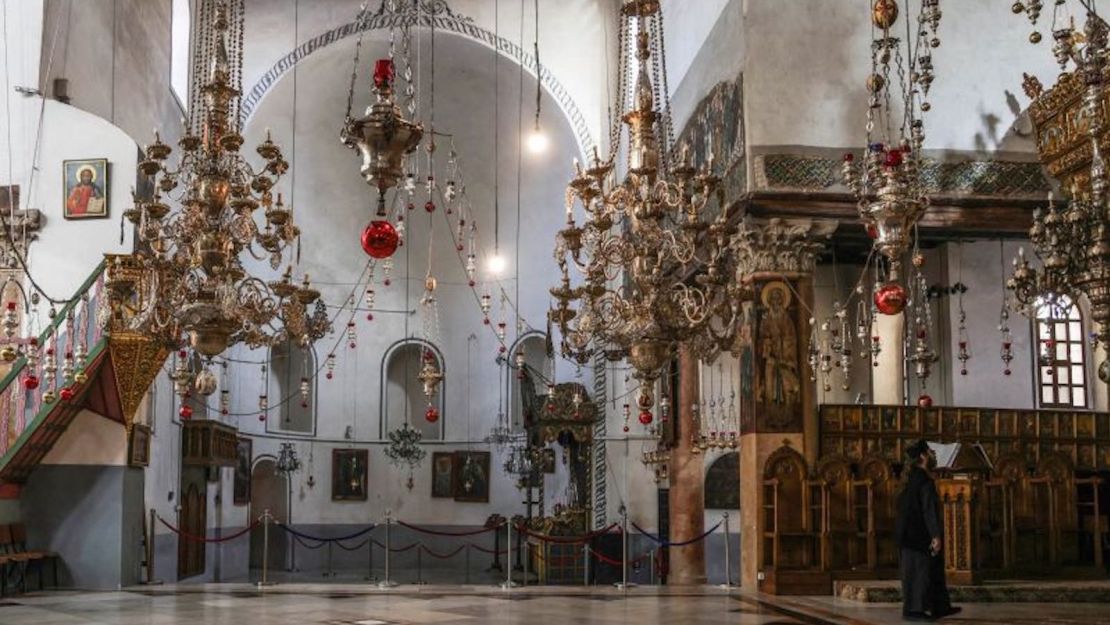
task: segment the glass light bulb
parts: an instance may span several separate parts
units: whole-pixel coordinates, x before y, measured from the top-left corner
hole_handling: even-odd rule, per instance
[[[536,126],[531,132],[526,139],[528,150],[533,154],[543,154],[547,149],[549,144],[549,140],[547,136],[540,127]]]
[[[487,267],[490,272],[494,274],[500,274],[505,271],[507,264],[505,257],[500,254],[494,254],[487,260]]]

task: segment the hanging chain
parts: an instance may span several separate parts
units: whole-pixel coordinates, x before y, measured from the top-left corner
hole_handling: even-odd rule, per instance
[[[346,105],[345,120],[350,121],[352,112],[354,93],[361,50],[363,39],[365,32],[365,22],[367,17],[368,5],[368,0],[364,0],[356,19],[356,28],[359,34],[357,39],[351,73]],[[393,30],[391,27],[390,34],[390,58],[393,59]],[[392,0],[389,1],[392,9]]]

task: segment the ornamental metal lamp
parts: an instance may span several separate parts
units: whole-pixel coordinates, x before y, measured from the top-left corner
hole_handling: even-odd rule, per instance
[[[726,268],[731,228],[724,213],[720,179],[712,173],[712,161],[695,168],[684,149],[677,154],[672,148],[672,125],[664,67],[661,12],[658,0],[625,0],[621,7],[619,83],[620,118],[627,129],[628,147],[623,180],[617,183],[614,158],[618,154],[622,129],[614,127],[607,161],[596,153],[584,168],[575,162],[575,175],[567,187],[566,226],[558,234],[554,253],[562,274],[560,284],[550,290],[555,301],[548,318],[562,332],[561,352],[583,364],[600,354],[612,360],[627,359],[639,384],[639,419],[645,426],[653,422],[654,388],[664,366],[675,356],[677,345],[697,335],[721,309],[728,310],[732,294]],[[572,285],[569,269],[573,265],[581,274],[582,284]],[[638,68],[635,81],[627,85],[623,77],[632,73],[629,63]],[[586,216],[581,226],[574,220],[577,206]],[[714,199],[721,210],[711,214]]]

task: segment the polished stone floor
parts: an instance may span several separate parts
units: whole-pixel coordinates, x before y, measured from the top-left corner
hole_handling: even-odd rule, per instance
[[[608,588],[548,588],[504,591],[483,587],[445,586],[401,587],[386,592],[355,584],[284,584],[261,590],[245,584],[189,584],[105,592],[54,591],[15,596],[0,600],[0,625],[174,625],[178,624],[279,625],[403,625],[407,624],[452,625],[583,625],[587,623],[650,625],[882,625],[901,622],[899,606],[891,604],[862,604],[831,598],[777,598],[711,588],[688,590],[640,587],[624,591]],[[1110,610],[1102,604],[980,604],[965,606],[965,612],[943,622],[955,624],[1088,625],[1110,622]]]

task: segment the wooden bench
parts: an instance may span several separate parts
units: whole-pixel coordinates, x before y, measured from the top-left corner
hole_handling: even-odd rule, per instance
[[[57,566],[58,556],[52,552],[31,550],[27,549],[26,538],[26,527],[20,523],[14,524],[0,524],[0,595],[6,594],[7,584],[10,575],[14,570],[20,573],[19,583],[21,591],[26,591],[26,579],[31,563],[38,563],[39,590],[44,587],[44,569],[46,561],[50,561],[52,566],[54,586],[58,584]]]

